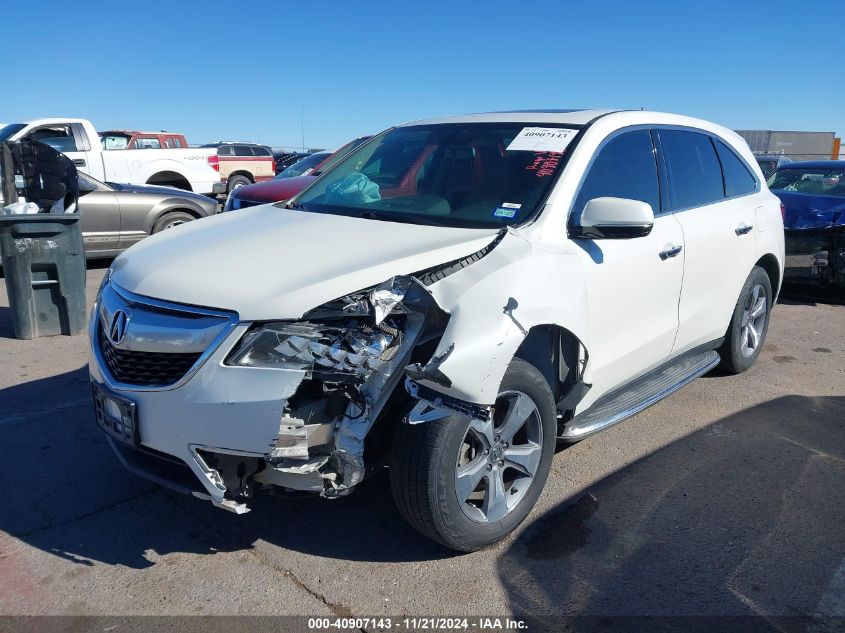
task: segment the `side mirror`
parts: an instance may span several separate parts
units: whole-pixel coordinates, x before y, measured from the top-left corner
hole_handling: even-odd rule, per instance
[[[598,239],[624,239],[647,236],[652,231],[654,220],[654,214],[650,204],[637,200],[608,197],[599,197],[588,201],[583,210],[580,220],[580,224],[576,229],[577,236]]]

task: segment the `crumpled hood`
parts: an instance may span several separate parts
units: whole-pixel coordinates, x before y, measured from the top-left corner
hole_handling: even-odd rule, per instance
[[[845,227],[845,199],[841,196],[831,196],[797,193],[780,190],[772,191],[780,198],[786,209],[786,214],[784,220],[784,229],[792,230],[822,229],[836,227]]]
[[[236,311],[246,321],[298,318],[307,311],[328,301],[382,282],[395,275],[410,274],[474,253],[490,243],[498,230],[436,227],[380,221],[281,209],[270,204],[234,213],[223,214],[182,225],[148,238],[129,249],[114,262],[112,280],[122,288],[138,294],[167,301]]]

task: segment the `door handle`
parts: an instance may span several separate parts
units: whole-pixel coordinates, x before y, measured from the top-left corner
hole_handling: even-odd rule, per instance
[[[744,235],[748,233],[753,229],[753,225],[741,224],[743,225],[738,226],[735,230],[736,235],[739,236]]]
[[[76,166],[84,166],[86,165],[86,161],[83,159],[74,159],[73,162]]]
[[[659,253],[660,259],[664,261],[670,258],[677,256],[682,250],[683,246],[672,246],[664,250]]]

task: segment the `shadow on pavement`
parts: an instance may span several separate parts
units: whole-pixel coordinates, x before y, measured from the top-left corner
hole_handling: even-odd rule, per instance
[[[241,517],[213,507],[209,502],[164,491],[124,470],[95,422],[86,368],[0,390],[0,442],[4,456],[0,479],[4,503],[0,505],[0,529],[43,551],[88,566],[94,561],[136,568],[151,567],[148,551],[163,555],[174,551],[203,554],[250,549],[258,539],[291,550],[338,559],[374,561],[407,561],[443,558],[452,554],[423,538],[406,525],[394,508],[386,476],[379,475],[361,485],[353,496],[334,501],[313,497],[285,499],[264,494],[253,500],[251,512]],[[0,555],[4,547],[0,533]]]
[[[845,289],[836,286],[818,287],[808,284],[800,284],[785,282],[777,302],[783,304],[816,306],[820,304],[841,305],[845,305]]]
[[[766,615],[802,617],[829,609],[829,600],[841,600],[843,586],[836,587],[835,574],[845,572],[845,531],[842,526],[845,503],[845,397],[809,397],[789,396],[747,409],[664,447],[609,476],[535,520],[498,559],[498,571],[514,612],[535,620],[531,630],[557,630],[560,621],[538,619],[544,616],[685,615]]]

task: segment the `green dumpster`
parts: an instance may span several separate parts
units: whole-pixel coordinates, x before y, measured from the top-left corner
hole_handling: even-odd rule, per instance
[[[24,339],[62,334],[69,335],[81,333],[85,330],[86,313],[85,298],[86,266],[78,213],[70,214],[42,214],[0,217],[0,252],[11,311],[14,337]]]
[[[2,184],[3,207],[0,211],[0,254],[10,307],[14,336],[23,339],[63,334],[68,335],[82,333],[85,328],[85,293],[86,269],[79,213],[64,213],[56,211],[77,209],[78,184],[75,166],[68,157],[37,141],[0,142],[0,180]],[[11,213],[9,205],[25,201],[33,202],[41,212],[32,214]]]

